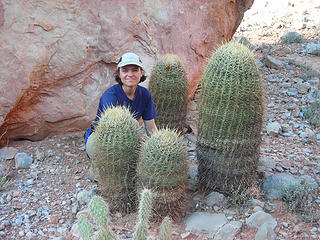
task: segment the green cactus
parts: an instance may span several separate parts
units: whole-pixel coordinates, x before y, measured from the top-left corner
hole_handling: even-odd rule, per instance
[[[93,235],[91,226],[87,219],[84,215],[80,215],[77,224],[78,228],[80,236],[81,236],[83,240],[90,240],[92,236]]]
[[[172,224],[171,219],[167,216],[163,219],[160,230],[160,234],[159,239],[162,240],[171,240],[172,238]]]
[[[109,211],[109,206],[101,197],[95,196],[90,200],[88,207],[91,218],[89,223],[88,218],[83,214],[79,216],[77,223],[80,235],[83,240],[112,240],[116,239],[116,238],[110,229],[108,225]],[[138,223],[136,227],[135,231],[133,235],[133,240],[147,240],[152,239],[148,235],[148,230],[147,230],[152,210],[153,194],[150,189],[143,189],[140,194],[138,217]],[[160,240],[171,240],[171,236],[172,232],[171,227],[171,221],[169,217],[163,219],[160,232]],[[94,226],[94,229],[99,229],[93,233],[90,221]],[[94,225],[95,222],[98,226]]]
[[[154,217],[161,218],[167,215],[174,219],[179,218],[183,208],[183,202],[185,194],[185,184],[187,177],[187,169],[186,158],[187,154],[184,139],[174,130],[172,130],[168,129],[160,129],[159,131],[155,132],[145,141],[140,150],[139,162],[137,170],[138,181],[138,186],[142,187],[146,187],[152,190],[155,194],[154,200],[155,204],[154,212],[156,213]]]
[[[102,227],[106,225],[107,225],[107,221],[109,213],[109,209],[107,204],[105,202],[101,197],[96,196],[92,198],[89,203],[89,207],[90,213],[92,217],[98,225]]]
[[[156,123],[158,127],[165,127],[174,128],[182,131],[185,124],[187,109],[187,105],[188,85],[186,73],[184,69],[183,65],[179,57],[171,54],[167,54],[159,60],[153,69],[150,78],[149,89],[151,93],[158,115],[155,119]]]
[[[149,223],[149,219],[151,214],[152,206],[152,192],[148,189],[143,189],[141,193],[139,204],[138,218],[138,222],[133,238],[133,240],[146,240],[147,238],[147,227]]]
[[[239,43],[233,42],[229,42],[218,48],[209,61],[202,78],[201,85],[201,92],[198,105],[199,111],[198,133],[197,140],[197,153],[199,162],[198,175],[200,186],[206,189],[217,189],[223,192],[228,193],[234,189],[251,185],[254,178],[258,160],[261,138],[260,134],[261,130],[263,109],[262,104],[262,94],[261,77],[253,53],[246,47]]]
[[[90,224],[88,220],[88,218],[83,215],[80,216],[78,220],[78,227],[80,235],[84,240],[91,240],[89,239],[98,240],[111,240],[115,239],[108,226],[109,209],[108,205],[101,197],[95,196],[90,200],[89,205],[89,207],[88,205],[90,215],[94,221],[99,226],[100,230],[99,230],[93,234],[91,225]]]
[[[96,156],[100,179],[99,184],[102,193],[107,199],[110,205],[111,210],[119,211],[123,213],[128,213],[136,209],[136,170],[138,155],[138,151],[143,135],[140,127],[138,121],[135,120],[129,110],[124,107],[118,106],[106,109],[100,119],[95,131],[95,138]]]

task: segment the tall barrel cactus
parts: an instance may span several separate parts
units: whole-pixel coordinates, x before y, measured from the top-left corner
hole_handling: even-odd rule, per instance
[[[135,205],[137,200],[136,193],[136,169],[138,157],[138,151],[142,138],[142,132],[138,122],[133,117],[129,110],[125,107],[117,106],[105,110],[100,119],[95,131],[95,140],[96,156],[100,179],[99,184],[102,193],[108,200],[111,209],[127,213],[135,209]]]
[[[172,130],[168,129],[160,129],[159,131],[155,132],[145,141],[140,150],[139,162],[137,170],[138,181],[138,185],[141,188],[146,187],[150,189],[155,193],[154,202],[154,213],[157,214],[152,216],[156,220],[168,215],[174,220],[179,218],[183,208],[183,202],[185,194],[185,184],[187,177],[187,173],[186,156],[187,156],[185,144],[183,138],[174,130]]]
[[[261,130],[263,109],[262,102],[262,94],[261,77],[253,53],[246,47],[240,43],[230,42],[219,47],[210,59],[202,77],[200,98],[198,103],[199,113],[197,144],[197,153],[199,162],[198,175],[200,186],[206,189],[217,189],[225,193],[251,185],[254,179],[259,155],[259,147],[261,140],[260,134]]]
[[[165,127],[174,128],[182,131],[185,124],[187,108],[187,104],[188,86],[186,73],[183,65],[179,57],[175,55],[171,54],[167,54],[160,59],[155,66],[152,71],[150,79],[149,88],[152,95],[153,101],[157,110],[158,115],[155,119],[157,125],[161,127]]]

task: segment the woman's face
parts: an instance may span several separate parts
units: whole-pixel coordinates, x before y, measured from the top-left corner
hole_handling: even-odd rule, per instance
[[[133,87],[138,85],[143,74],[143,72],[141,68],[139,66],[135,65],[125,65],[127,66],[120,67],[119,74],[120,79],[123,84],[123,86],[129,87]]]

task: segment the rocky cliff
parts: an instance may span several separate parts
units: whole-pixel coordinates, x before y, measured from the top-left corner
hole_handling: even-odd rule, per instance
[[[61,0],[34,0],[30,1],[0,0],[0,135],[2,139],[21,139],[40,140],[52,132],[60,132],[84,130],[95,117],[99,97],[104,90],[115,83],[112,76],[119,58],[125,51],[133,51],[141,57],[148,75],[158,58],[165,53],[173,53],[179,56],[185,65],[189,81],[189,96],[192,97],[199,81],[203,67],[208,57],[219,44],[230,39],[242,20],[244,12],[251,7],[253,0],[197,0],[179,1],[131,0],[125,1],[111,0],[107,1],[99,0],[88,1],[84,0],[73,1]]]

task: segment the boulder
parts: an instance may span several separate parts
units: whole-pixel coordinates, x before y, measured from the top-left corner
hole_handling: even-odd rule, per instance
[[[115,83],[113,76],[118,59],[124,52],[131,51],[137,53],[141,58],[145,67],[146,75],[150,75],[152,67],[162,54],[171,53],[178,55],[184,63],[189,78],[189,99],[193,96],[200,79],[203,67],[214,49],[220,44],[231,39],[242,19],[245,11],[251,7],[253,0],[235,0],[207,1],[203,0],[177,1],[155,1],[151,0],[141,1],[136,0],[124,1],[111,0],[107,1],[98,0],[92,1],[81,0],[77,1],[55,0],[44,1],[38,0],[30,1],[0,0],[0,123],[0,135],[3,139],[21,139],[40,140],[51,133],[81,131],[88,127],[95,116],[100,95],[109,87]],[[148,87],[148,80],[143,85]]]

